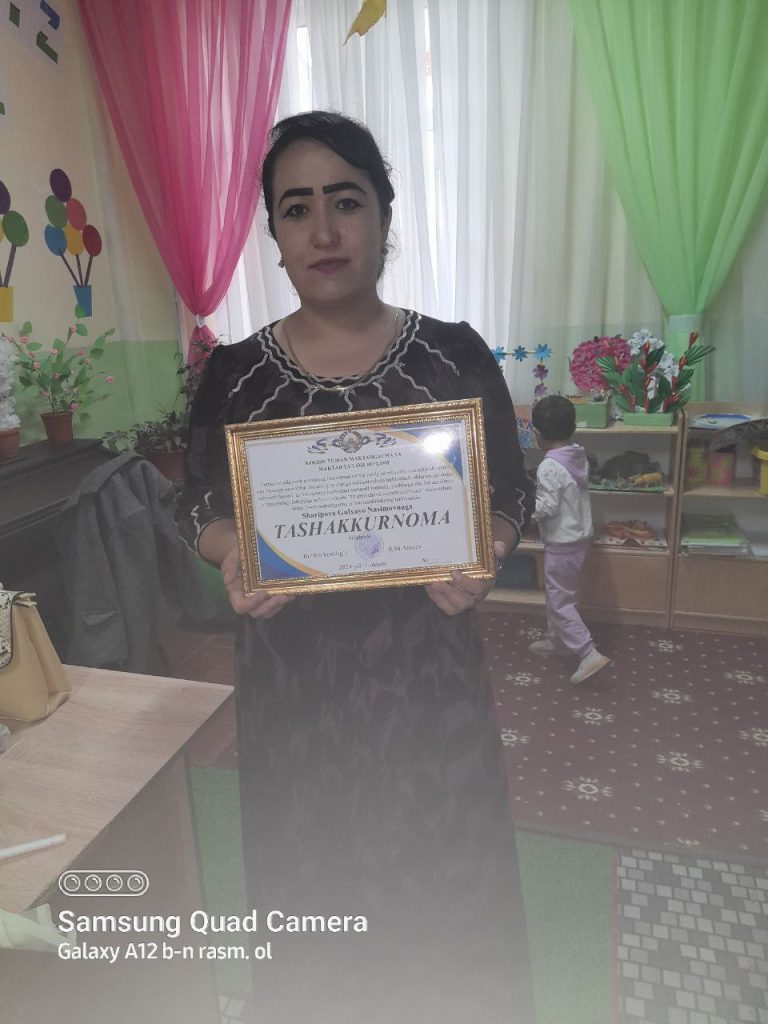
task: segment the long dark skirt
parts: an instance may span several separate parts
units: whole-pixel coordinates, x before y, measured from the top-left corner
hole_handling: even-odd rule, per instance
[[[238,640],[237,702],[247,899],[260,913],[260,941],[270,940],[274,959],[253,965],[257,1022],[307,1021],[340,1024],[427,1024],[527,1022],[534,1020],[523,908],[501,750],[474,612],[448,618],[429,601],[421,587],[299,598],[266,624],[243,620]],[[267,933],[266,916],[272,909],[285,916],[352,917],[346,932]],[[363,917],[368,931],[353,931]]]

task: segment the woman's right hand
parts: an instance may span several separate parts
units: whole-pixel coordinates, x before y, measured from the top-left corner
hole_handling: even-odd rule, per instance
[[[285,605],[295,598],[289,595],[271,595],[266,592],[247,597],[244,596],[238,545],[236,543],[227,553],[221,563],[221,573],[229,598],[232,607],[236,613],[242,615],[246,614],[253,618],[269,619],[279,612]]]

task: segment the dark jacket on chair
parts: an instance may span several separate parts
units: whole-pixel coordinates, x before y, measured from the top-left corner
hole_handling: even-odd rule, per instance
[[[147,460],[125,453],[91,472],[64,506],[57,524],[57,542],[61,553],[69,603],[69,642],[66,660],[72,664],[144,673],[163,670],[160,637],[186,614],[196,624],[213,619],[218,606],[203,582],[199,560],[179,538],[174,520],[174,486]]]

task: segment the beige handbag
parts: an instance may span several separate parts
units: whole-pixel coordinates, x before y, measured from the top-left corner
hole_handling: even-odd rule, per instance
[[[46,717],[67,698],[70,689],[62,665],[39,616],[33,594],[5,591],[0,584],[0,717],[27,722],[33,722]]]

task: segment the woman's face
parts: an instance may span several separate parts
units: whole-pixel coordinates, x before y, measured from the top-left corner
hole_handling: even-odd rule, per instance
[[[317,142],[304,141],[291,144],[276,160],[273,178],[273,219],[276,239],[288,274],[301,299],[314,304],[336,305],[375,291],[382,257],[381,252],[388,233],[390,214],[382,215],[377,195],[366,173],[353,167],[329,148]]]

